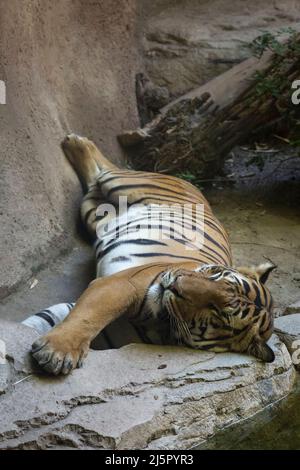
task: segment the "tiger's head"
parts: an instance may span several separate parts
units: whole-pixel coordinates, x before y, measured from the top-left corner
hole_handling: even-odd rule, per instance
[[[274,358],[274,353],[267,343],[273,331],[273,303],[271,295],[265,284],[271,271],[276,267],[268,262],[255,267],[235,269],[219,265],[204,265],[194,271],[177,268],[166,271],[162,276],[160,284],[161,293],[160,295],[162,308],[168,313],[173,333],[178,340],[194,348],[220,352],[228,351],[245,352],[265,362],[272,362]]]

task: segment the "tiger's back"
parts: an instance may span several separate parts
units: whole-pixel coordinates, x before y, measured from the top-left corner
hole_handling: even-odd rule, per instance
[[[97,276],[103,276],[110,275],[125,269],[154,262],[174,263],[192,261],[199,263],[221,264],[230,266],[232,262],[229,241],[225,230],[213,213],[208,202],[200,191],[190,184],[175,177],[151,173],[136,172],[128,170],[110,170],[100,171],[95,183],[85,197],[84,201],[99,198],[99,205],[95,214],[97,239],[95,243],[97,262]],[[83,203],[82,217],[86,220],[89,207]]]

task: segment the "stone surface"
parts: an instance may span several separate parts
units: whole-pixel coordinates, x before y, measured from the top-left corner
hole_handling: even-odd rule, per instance
[[[0,325],[0,395],[4,393],[16,382],[31,374],[36,369],[28,353],[31,345],[38,335],[33,329],[25,327],[21,324],[9,321],[1,320]]]
[[[296,314],[292,314],[283,316],[276,319],[275,322],[276,333],[286,346],[291,356],[293,363],[297,370],[300,370],[300,316],[297,312]]]
[[[300,313],[300,300],[297,300],[297,301],[293,303],[287,307],[286,308],[284,312],[284,315],[287,315]]]
[[[135,92],[135,74],[141,70],[138,57],[136,35],[137,11],[136,0],[117,0],[103,1],[69,0],[42,3],[38,0],[23,0],[21,10],[19,0],[0,0],[0,80],[5,80],[7,91],[7,105],[0,105],[0,175],[0,227],[1,247],[0,298],[6,296],[19,284],[28,279],[50,260],[74,246],[75,240],[75,226],[81,190],[78,178],[60,149],[60,142],[65,135],[71,131],[91,137],[112,160],[121,162],[124,156],[115,136],[124,128],[138,126]]]
[[[201,352],[185,348],[163,347],[144,345],[130,345],[117,350],[91,351],[83,368],[75,371],[68,377],[51,378],[33,373],[32,364],[25,355],[36,334],[27,327],[1,321],[0,325],[1,337],[6,343],[10,377],[5,393],[0,396],[0,449],[94,448],[99,449],[186,449],[197,445],[226,426],[252,415],[264,407],[289,393],[293,385],[295,372],[285,345],[274,336],[271,343],[277,355],[273,364],[262,364],[247,356],[235,354],[218,354]],[[20,364],[25,356],[26,362],[22,369]]]
[[[147,73],[154,82],[159,85],[166,85],[173,94],[179,95],[202,84],[226,70],[250,55],[249,51],[245,46],[264,31],[276,32],[280,29],[287,26],[299,29],[300,12],[298,2],[293,0],[267,2],[260,0],[253,2],[241,0],[186,0],[184,2],[171,0],[143,0],[143,47]]]

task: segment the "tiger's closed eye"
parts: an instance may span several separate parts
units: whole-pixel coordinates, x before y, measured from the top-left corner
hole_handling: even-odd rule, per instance
[[[179,292],[177,287],[175,285],[171,285],[168,287],[168,291],[169,290],[177,297],[181,298],[185,300],[185,297]]]

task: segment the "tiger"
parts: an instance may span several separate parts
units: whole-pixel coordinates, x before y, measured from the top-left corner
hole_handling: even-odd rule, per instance
[[[65,137],[61,145],[65,155],[75,170],[82,184],[84,192],[81,207],[82,221],[93,240],[98,274],[75,303],[58,304],[29,317],[23,323],[29,327],[36,329],[40,335],[33,343],[31,353],[38,365],[50,375],[68,374],[77,367],[81,367],[92,342],[103,329],[119,317],[124,316],[140,331],[154,328],[158,335],[157,344],[181,345],[205,351],[246,353],[264,362],[274,362],[274,352],[267,343],[273,332],[273,299],[266,285],[269,275],[275,267],[270,261],[256,266],[234,268],[228,234],[213,212],[210,205],[200,190],[186,180],[166,174],[136,171],[128,168],[120,168],[105,157],[97,146],[89,139],[71,133]],[[190,209],[183,221],[182,210],[186,205]],[[197,216],[199,206],[202,210],[202,217]],[[170,207],[174,209],[171,215],[167,212]]]

